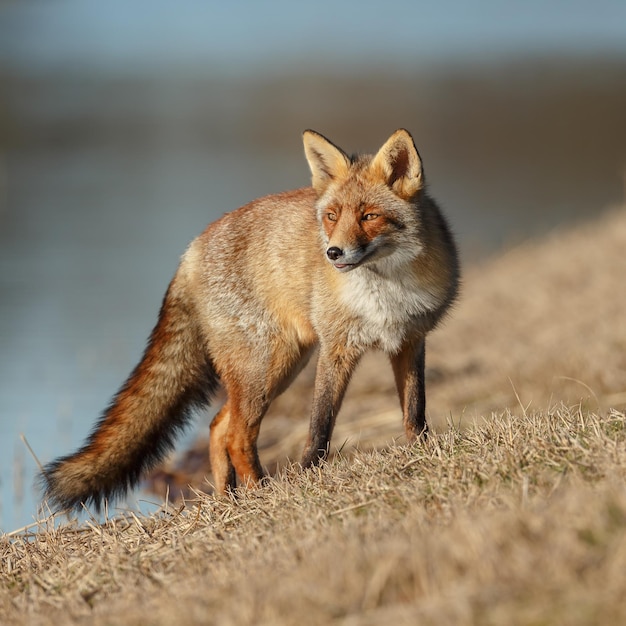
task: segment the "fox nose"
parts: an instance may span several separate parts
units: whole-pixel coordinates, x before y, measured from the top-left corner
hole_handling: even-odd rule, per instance
[[[343,250],[337,247],[333,246],[333,247],[328,248],[326,252],[328,258],[333,261],[338,259],[339,258],[343,255]]]

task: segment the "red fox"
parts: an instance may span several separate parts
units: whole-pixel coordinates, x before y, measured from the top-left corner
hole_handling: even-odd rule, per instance
[[[83,503],[99,510],[104,500],[122,496],[173,447],[175,437],[188,421],[191,409],[208,404],[221,384],[228,398],[210,426],[210,459],[216,491],[220,494],[241,484],[259,483],[265,475],[256,450],[261,422],[272,400],[285,390],[307,361],[315,347],[319,348],[309,433],[301,460],[304,469],[326,458],[337,412],[356,364],[367,349],[376,348],[389,355],[402,407],[404,429],[409,442],[428,432],[425,414],[425,338],[456,298],[459,280],[458,252],[446,222],[433,199],[427,193],[421,160],[409,131],[397,130],[374,156],[350,156],[321,135],[308,129],[303,135],[305,154],[312,173],[312,186],[258,199],[212,223],[188,248],[167,291],[143,357],[106,410],[81,450],[46,465],[41,476],[46,496],[53,507],[70,511]]]

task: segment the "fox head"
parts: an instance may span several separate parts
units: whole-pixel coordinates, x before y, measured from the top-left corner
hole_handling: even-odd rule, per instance
[[[380,266],[384,263],[394,265],[414,259],[421,250],[419,239],[419,203],[424,187],[424,177],[421,159],[408,131],[400,129],[391,136],[375,155],[349,156],[342,150],[320,134],[310,130],[305,131],[303,135],[305,154],[312,173],[312,185],[318,197],[317,210],[326,258],[338,271],[347,272],[362,266]]]

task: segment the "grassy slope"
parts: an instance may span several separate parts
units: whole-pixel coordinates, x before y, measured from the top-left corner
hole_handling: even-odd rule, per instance
[[[626,360],[626,289],[626,214],[621,210],[591,225],[523,246],[468,272],[462,301],[452,317],[430,342],[429,413],[441,432],[424,445],[380,447],[401,431],[388,371],[374,357],[363,364],[344,407],[335,443],[359,441],[362,449],[334,457],[324,469],[302,473],[289,467],[263,489],[241,493],[237,503],[205,497],[151,518],[119,517],[102,526],[48,528],[37,535],[1,539],[0,623],[255,624],[328,623],[357,624],[591,624],[626,623]],[[305,425],[287,416],[306,408],[303,390],[310,383],[305,375],[293,392],[282,397],[264,431],[264,456],[269,465],[286,453],[297,455]],[[445,414],[468,429],[445,429]]]

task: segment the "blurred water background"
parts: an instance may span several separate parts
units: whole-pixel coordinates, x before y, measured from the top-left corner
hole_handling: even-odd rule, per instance
[[[626,3],[618,0],[505,3],[488,0],[458,2],[319,0],[315,3],[136,0],[0,1],[0,530],[7,531],[32,521],[39,498],[31,486],[38,467],[19,437],[23,433],[43,463],[74,450],[139,358],[167,284],[187,243],[216,217],[256,197],[309,183],[300,137],[304,128],[315,128],[349,151],[375,150],[398,126],[410,129],[421,152],[432,191],[444,207],[458,235],[466,262],[472,262],[518,241],[575,220],[588,219],[624,200],[626,168]]]

